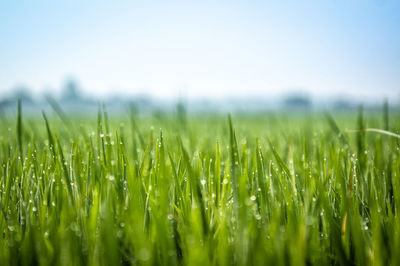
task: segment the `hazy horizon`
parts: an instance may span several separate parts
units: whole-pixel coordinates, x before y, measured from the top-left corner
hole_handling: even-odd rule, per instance
[[[62,3],[46,1],[0,3],[0,10],[0,68],[0,96],[11,94],[21,87],[26,87],[34,95],[50,92],[60,94],[66,79],[71,77],[77,80],[84,94],[99,97],[106,97],[113,94],[142,95],[168,100],[183,97],[191,99],[266,98],[299,91],[318,98],[345,97],[363,100],[400,99],[400,2],[392,0],[348,1],[341,0],[323,1],[289,1],[245,2],[246,1],[192,3],[176,1],[167,4],[161,1],[145,2],[125,2],[118,5],[100,1],[95,4],[78,1],[70,1]]]

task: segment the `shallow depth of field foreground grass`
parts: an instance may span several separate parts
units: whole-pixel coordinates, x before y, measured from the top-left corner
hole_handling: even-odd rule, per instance
[[[66,117],[59,109],[59,116],[48,114],[41,117],[28,116],[22,110],[16,118],[3,118],[0,136],[0,197],[1,201],[0,230],[0,265],[17,264],[66,265],[265,265],[313,264],[400,265],[400,224],[399,219],[400,197],[400,141],[397,137],[363,130],[367,128],[377,128],[399,134],[400,116],[396,113],[390,113],[386,110],[382,113],[354,113],[349,116],[316,114],[302,115],[279,114],[218,116],[157,115],[142,117],[133,112],[110,118],[105,111],[100,111],[97,117]]]

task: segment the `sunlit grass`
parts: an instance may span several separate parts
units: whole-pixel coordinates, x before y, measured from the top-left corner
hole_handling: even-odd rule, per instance
[[[398,213],[400,204],[400,140],[392,135],[368,132],[369,127],[398,135],[400,116],[396,113],[390,115],[387,107],[380,113],[330,115],[316,114],[256,114],[252,115],[238,114],[232,116],[188,115],[180,108],[178,114],[159,114],[152,116],[138,116],[135,111],[115,117],[109,117],[104,109],[100,110],[97,117],[69,117],[56,107],[57,115],[38,117],[24,116],[20,106],[16,120],[9,118],[1,125],[0,142],[1,184],[0,247],[0,264],[87,265],[151,264],[156,265],[262,265],[315,264],[400,265],[400,225]]]

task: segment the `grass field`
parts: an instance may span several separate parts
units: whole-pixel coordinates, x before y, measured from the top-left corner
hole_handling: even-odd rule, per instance
[[[236,114],[231,116],[215,115],[186,115],[182,110],[177,114],[138,115],[134,111],[113,117],[101,108],[97,117],[68,117],[61,111],[41,117],[29,116],[20,110],[15,118],[3,118],[0,135],[0,160],[1,166],[0,265],[150,265],[311,265],[400,265],[400,141],[398,137],[364,130],[368,128],[377,128],[399,134],[400,113],[383,108],[381,112],[365,113],[361,111],[348,114]]]

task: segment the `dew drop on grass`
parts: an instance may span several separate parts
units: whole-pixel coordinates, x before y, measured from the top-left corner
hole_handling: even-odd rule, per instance
[[[254,195],[253,195],[249,198],[253,201],[255,201],[256,200],[256,196]]]
[[[146,261],[150,259],[150,253],[148,249],[146,248],[141,248],[138,254],[139,259],[143,261]]]
[[[203,186],[206,184],[206,180],[204,179],[203,179],[200,181]]]
[[[100,138],[104,138],[104,134],[102,132],[100,135]]]

